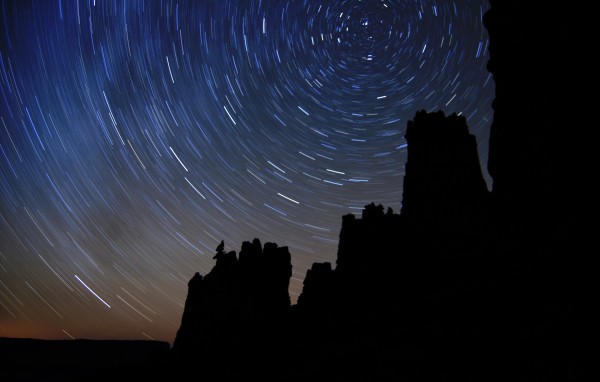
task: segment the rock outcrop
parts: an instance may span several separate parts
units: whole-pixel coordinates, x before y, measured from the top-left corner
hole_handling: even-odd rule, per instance
[[[173,352],[185,358],[201,356],[210,357],[220,355],[216,360],[222,360],[221,355],[235,349],[239,352],[251,352],[283,339],[290,303],[288,288],[292,270],[290,253],[287,247],[279,247],[274,243],[266,243],[263,247],[257,238],[252,242],[243,242],[239,260],[235,251],[225,252],[223,242],[217,247],[216,264],[205,277],[198,273],[188,282],[188,293],[180,328],[174,341]]]
[[[426,233],[432,239],[442,240],[447,243],[455,241],[460,237],[465,238],[481,235],[487,221],[489,212],[489,195],[479,162],[475,137],[469,133],[465,117],[454,114],[446,117],[442,111],[431,113],[419,111],[413,120],[408,122],[405,135],[408,145],[408,156],[403,188],[402,217],[407,220],[412,230]]]

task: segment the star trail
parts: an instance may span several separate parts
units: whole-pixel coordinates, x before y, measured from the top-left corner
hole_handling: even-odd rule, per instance
[[[172,342],[179,326],[189,280],[197,271],[204,275],[211,270],[216,246],[224,239],[227,250],[239,251],[242,242],[255,238],[289,247],[294,268],[290,288],[292,302],[299,295],[306,270],[314,262],[335,261],[342,215],[360,212],[371,201],[400,211],[407,145],[403,136],[407,123],[420,109],[465,115],[471,132],[477,136],[482,166],[485,170],[495,84],[486,69],[488,38],[481,19],[488,6],[487,1],[405,0],[348,0],[58,1],[5,1],[1,3],[0,60],[0,337],[154,339]]]

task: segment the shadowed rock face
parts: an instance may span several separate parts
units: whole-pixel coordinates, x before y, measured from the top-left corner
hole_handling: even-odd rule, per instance
[[[483,18],[490,37],[488,70],[493,74],[496,86],[496,97],[493,103],[494,119],[491,127],[488,168],[493,180],[492,198],[493,224],[487,255],[497,258],[499,315],[498,343],[507,348],[516,348],[510,363],[522,362],[534,353],[538,370],[529,369],[532,374],[542,370],[557,379],[568,379],[567,374],[578,375],[580,365],[586,358],[577,342],[588,336],[589,305],[592,275],[589,253],[593,233],[588,219],[596,216],[597,196],[591,196],[590,163],[594,162],[590,126],[596,122],[592,116],[597,106],[598,71],[595,63],[580,52],[596,45],[593,29],[597,25],[595,13],[583,11],[576,5],[535,0],[490,0],[491,8]],[[591,95],[581,88],[592,89]]]
[[[484,22],[490,37],[488,70],[493,74],[496,87],[496,96],[493,103],[494,119],[491,128],[488,169],[493,179],[493,194],[496,210],[495,217],[519,230],[527,230],[530,235],[535,228],[545,236],[547,231],[562,226],[561,220],[569,216],[585,202],[590,179],[587,169],[590,164],[592,143],[590,126],[594,120],[590,115],[597,107],[598,70],[594,61],[581,54],[595,44],[592,40],[596,24],[594,12],[585,12],[578,7],[538,0],[490,0],[491,8],[484,16]]]

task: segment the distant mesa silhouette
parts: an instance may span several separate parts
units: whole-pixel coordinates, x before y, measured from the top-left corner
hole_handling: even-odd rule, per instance
[[[129,380],[136,378],[150,380],[146,377],[147,369],[156,364],[164,365],[164,360],[169,358],[169,342],[142,340],[89,340],[85,339],[69,340],[46,340],[22,338],[0,338],[1,381],[25,381],[29,382],[40,381],[86,381]],[[129,374],[132,378],[124,378]]]

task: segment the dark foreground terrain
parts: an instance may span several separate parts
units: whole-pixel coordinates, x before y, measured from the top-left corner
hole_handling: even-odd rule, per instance
[[[154,359],[164,358],[169,350],[169,344],[165,342],[151,341],[52,340],[0,338],[0,350],[1,380],[5,382],[12,381],[77,381],[121,379],[114,373],[151,364]]]

